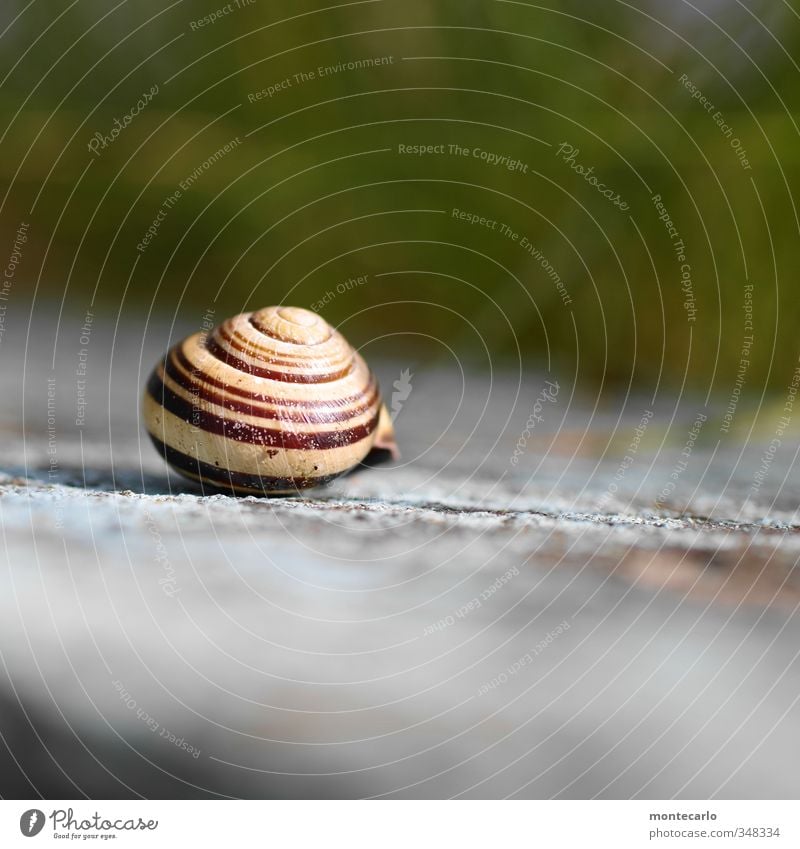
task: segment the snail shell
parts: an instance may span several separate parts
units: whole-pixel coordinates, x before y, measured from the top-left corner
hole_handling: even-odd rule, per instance
[[[397,453],[391,421],[382,403],[378,383],[363,359],[336,330],[314,312],[294,307],[274,306],[229,318],[207,335],[198,332],[173,347],[155,368],[146,385],[143,402],[143,419],[152,441],[168,463],[180,473],[212,487],[242,494],[286,494],[326,483],[359,464],[374,447]]]

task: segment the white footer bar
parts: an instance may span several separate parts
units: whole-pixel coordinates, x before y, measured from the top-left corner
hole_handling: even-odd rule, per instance
[[[223,846],[227,849],[238,847],[346,847],[350,849],[427,849],[431,847],[495,849],[569,847],[701,847],[800,847],[800,804],[794,801],[416,801],[29,801],[0,801],[0,843],[1,847],[64,844],[167,847]]]

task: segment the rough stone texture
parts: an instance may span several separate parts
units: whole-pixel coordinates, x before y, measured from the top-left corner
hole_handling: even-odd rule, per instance
[[[329,797],[796,797],[800,783],[796,741],[800,737],[797,507],[800,481],[787,440],[761,488],[751,489],[770,431],[719,436],[719,417],[711,414],[673,493],[657,507],[700,406],[696,400],[629,398],[597,408],[560,379],[558,399],[547,404],[516,465],[510,460],[545,376],[471,375],[412,363],[384,364],[379,370],[387,396],[401,368],[411,366],[413,390],[396,418],[404,459],[398,464],[364,469],[306,497],[266,499],[203,496],[195,485],[168,474],[136,422],[138,386],[169,335],[167,327],[129,327],[114,340],[114,317],[96,323],[89,350],[86,425],[75,428],[75,321],[63,323],[58,351],[28,348],[23,379],[9,367],[1,374],[6,404],[0,417],[0,521],[2,548],[0,729],[8,748],[0,764],[2,795]],[[629,467],[617,474],[645,410],[655,411]],[[54,379],[55,454],[48,455],[47,378]],[[24,359],[26,327],[2,343]]]

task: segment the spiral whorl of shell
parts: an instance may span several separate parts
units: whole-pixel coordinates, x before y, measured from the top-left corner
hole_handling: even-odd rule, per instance
[[[183,474],[213,487],[245,494],[286,493],[326,483],[361,462],[378,439],[382,447],[393,449],[391,426],[382,404],[377,381],[360,355],[322,317],[305,309],[274,306],[228,319],[208,334],[196,333],[173,347],[150,375],[144,396],[143,415],[149,435],[168,463]]]

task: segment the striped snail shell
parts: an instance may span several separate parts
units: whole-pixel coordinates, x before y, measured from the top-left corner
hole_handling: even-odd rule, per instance
[[[392,423],[382,402],[377,381],[359,353],[333,328],[314,312],[294,307],[274,306],[230,318],[206,335],[198,332],[174,346],[155,368],[146,385],[143,402],[143,420],[155,447],[178,472],[205,485],[239,494],[286,494],[326,483],[359,464],[374,447],[396,454]]]

